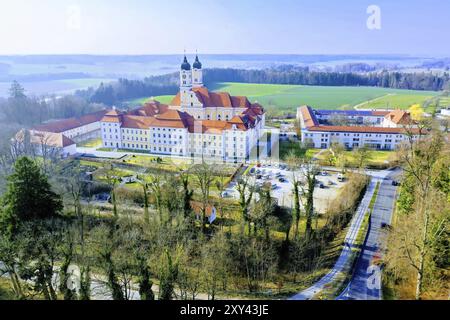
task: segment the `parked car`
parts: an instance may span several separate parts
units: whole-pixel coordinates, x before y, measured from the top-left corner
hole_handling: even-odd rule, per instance
[[[394,180],[392,182],[393,187],[394,186],[399,186],[400,184],[398,181]]]
[[[281,177],[277,180],[281,183],[285,183],[287,180],[285,178]]]
[[[250,174],[254,174],[256,170],[255,168],[251,168],[249,172]]]
[[[322,183],[320,183],[319,186],[320,189],[324,189],[325,187],[326,186]]]
[[[328,173],[326,171],[322,171],[321,174],[323,176],[328,176]]]
[[[343,182],[345,179],[344,175],[341,173],[339,173],[337,177],[338,181]]]
[[[257,181],[258,180],[262,179],[262,175],[260,174],[259,173],[256,177]]]

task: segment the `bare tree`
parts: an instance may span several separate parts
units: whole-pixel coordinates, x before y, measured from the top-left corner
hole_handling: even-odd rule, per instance
[[[201,164],[197,165],[192,168],[192,171],[196,179],[197,184],[200,190],[200,196],[202,220],[202,231],[205,232],[206,230],[206,212],[209,201],[210,191],[211,186],[214,179],[214,174],[215,170],[213,166],[209,165],[205,162]]]
[[[408,128],[408,144],[404,146],[401,152],[400,158],[404,165],[405,172],[412,177],[415,183],[414,206],[413,220],[416,221],[414,228],[403,234],[403,245],[399,248],[403,256],[416,271],[417,275],[415,295],[415,299],[421,299],[423,292],[424,278],[427,259],[431,250],[436,233],[442,232],[443,221],[436,224],[441,226],[437,230],[433,230],[433,207],[436,206],[435,199],[435,191],[433,187],[433,180],[436,176],[436,166],[442,159],[445,154],[448,158],[448,148],[444,150],[444,141],[441,133],[436,129],[429,137],[425,138],[420,134],[425,128],[424,124],[419,124],[418,127]]]
[[[113,207],[113,214],[115,219],[118,219],[118,213],[116,193],[117,186],[119,185],[121,178],[120,180],[120,175],[118,171],[115,167],[113,163],[105,163],[103,167],[104,168],[99,169],[98,173],[99,173],[101,178],[100,179],[104,181],[110,188],[111,192],[110,191],[111,200]]]
[[[314,215],[314,193],[316,182],[316,177],[319,170],[317,166],[310,160],[306,159],[303,163],[300,171],[303,175],[303,179],[305,182],[305,186],[302,186],[302,192],[304,196],[305,200],[305,212],[306,216],[305,235],[305,239],[310,240],[312,233],[312,223]]]
[[[251,222],[249,214],[249,208],[254,194],[255,188],[250,182],[250,178],[247,176],[243,176],[238,179],[236,188],[239,194],[239,204],[241,208],[242,218],[244,223],[247,223],[248,228],[248,232],[250,235],[250,224]]]
[[[292,182],[293,204],[292,215],[294,223],[294,239],[297,239],[298,234],[298,230],[301,213],[300,204],[301,199],[300,196],[301,180],[299,176],[300,175],[299,171],[301,170],[301,163],[302,163],[301,159],[296,156],[294,152],[291,152],[287,157],[286,163],[287,162],[292,171]]]

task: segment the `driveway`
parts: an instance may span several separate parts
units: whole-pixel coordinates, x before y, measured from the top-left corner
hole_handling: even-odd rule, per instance
[[[397,187],[392,185],[392,178],[397,180],[401,170],[395,170],[381,184],[372,214],[368,232],[364,245],[355,267],[353,275],[347,287],[340,295],[337,299],[344,300],[378,300],[382,299],[381,281],[381,270],[377,263],[382,258],[385,247],[385,241],[384,237],[386,233],[384,227],[391,224],[396,197]]]
[[[365,214],[367,211],[375,189],[376,185],[380,180],[377,178],[372,178],[364,196],[351,222],[351,224],[344,241],[344,247],[336,263],[329,273],[328,273],[312,286],[291,297],[289,300],[309,300],[322,291],[324,287],[332,283],[339,275],[342,271],[352,255],[352,251],[351,249],[355,242],[360,228],[362,224]]]

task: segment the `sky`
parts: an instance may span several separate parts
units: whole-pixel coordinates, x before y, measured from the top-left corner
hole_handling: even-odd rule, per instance
[[[450,31],[450,1],[444,0],[224,0],[0,0],[0,55],[19,54],[178,54],[184,51],[208,54],[380,54],[450,55],[450,42],[448,38]]]

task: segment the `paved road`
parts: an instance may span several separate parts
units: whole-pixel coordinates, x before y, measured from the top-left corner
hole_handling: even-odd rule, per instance
[[[384,233],[383,224],[390,225],[395,202],[396,192],[397,187],[393,186],[391,178],[396,179],[400,173],[400,169],[392,172],[387,179],[384,179],[380,186],[377,199],[374,206],[367,237],[355,267],[353,275],[346,289],[342,292],[338,298],[340,300],[378,300],[382,299],[381,284],[381,271],[374,263],[382,257],[385,243],[383,237]]]
[[[372,177],[371,181],[363,198],[352,220],[351,224],[344,242],[344,247],[339,257],[332,270],[312,286],[291,297],[289,300],[308,300],[317,294],[328,284],[334,281],[345,266],[352,253],[351,249],[356,239],[365,214],[367,211],[377,183],[381,179]]]

